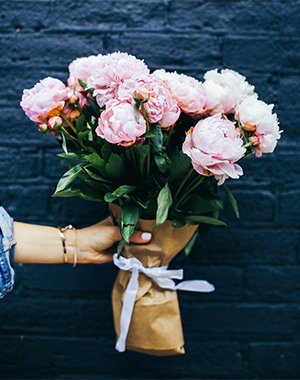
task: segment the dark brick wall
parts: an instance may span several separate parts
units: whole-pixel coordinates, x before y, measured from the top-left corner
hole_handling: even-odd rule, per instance
[[[180,1],[120,0],[50,1],[46,0],[10,1],[0,0],[0,113],[0,203],[19,221],[57,226],[71,222],[78,227],[98,221],[107,214],[106,206],[75,199],[50,198],[56,183],[63,170],[54,154],[59,151],[54,141],[39,134],[36,127],[27,119],[19,105],[23,88],[29,88],[45,76],[54,76],[66,81],[68,64],[78,56],[119,51],[125,51],[145,60],[151,70],[162,67],[201,78],[208,69],[229,67],[247,76],[249,82],[255,85],[260,98],[275,105],[284,133],[275,154],[244,161],[244,178],[229,183],[241,207],[241,218],[237,221],[227,205],[225,219],[230,228],[217,228],[202,241],[198,241],[191,257],[182,264],[186,278],[204,278],[215,284],[217,290],[211,294],[179,294],[186,341],[186,355],[179,357],[157,358],[130,352],[119,354],[114,350],[114,334],[110,301],[110,293],[117,270],[111,264],[99,266],[26,265],[16,267],[16,289],[0,302],[0,378],[105,379],[133,378],[144,379],[205,379],[300,378],[300,287],[299,240],[300,218],[299,162],[300,8],[300,1]]]

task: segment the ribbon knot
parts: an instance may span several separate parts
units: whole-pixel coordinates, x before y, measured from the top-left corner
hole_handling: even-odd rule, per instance
[[[183,279],[183,269],[175,270],[167,270],[168,266],[149,268],[145,268],[137,258],[127,258],[120,256],[118,259],[117,254],[114,254],[113,259],[114,263],[119,269],[132,272],[132,275],[128,283],[125,293],[120,319],[120,334],[115,347],[118,352],[125,352],[126,341],[131,320],[136,297],[139,287],[138,279],[139,273],[143,273],[154,280],[162,289],[202,292],[211,292],[215,289],[213,285],[204,280],[191,280],[182,282],[176,285],[172,279]]]

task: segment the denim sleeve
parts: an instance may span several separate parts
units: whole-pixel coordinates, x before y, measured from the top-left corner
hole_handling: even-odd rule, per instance
[[[14,245],[17,243],[13,235],[13,220],[8,214],[3,207],[0,207],[0,298],[4,297],[6,293],[12,290],[14,283],[14,271],[12,267],[12,264],[14,256]]]

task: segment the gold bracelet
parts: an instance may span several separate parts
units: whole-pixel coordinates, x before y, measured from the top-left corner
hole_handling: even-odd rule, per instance
[[[74,258],[74,262],[73,267],[75,267],[77,263],[77,230],[71,225],[69,225],[64,228],[58,227],[60,234],[61,239],[63,248],[63,262],[65,263],[69,263],[69,260],[66,247],[66,231],[69,230],[74,230],[75,236]]]

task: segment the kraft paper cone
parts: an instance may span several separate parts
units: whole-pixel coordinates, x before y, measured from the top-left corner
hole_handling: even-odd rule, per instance
[[[139,289],[136,298],[133,312],[126,343],[126,349],[159,356],[167,356],[171,355],[184,354],[184,342],[178,300],[176,291],[166,290],[160,288],[155,281],[148,277],[144,274],[140,272],[139,279]],[[171,222],[167,221],[162,225],[154,227],[155,220],[144,220],[140,219],[137,224],[136,229],[153,233],[151,243],[144,245],[126,245],[122,251],[122,255],[127,258],[135,257],[142,262],[143,266],[148,268],[164,266],[168,265],[172,258],[185,247],[197,229],[197,225],[187,225],[179,229],[172,227]],[[120,332],[120,317],[126,288],[131,276],[131,272],[120,270],[114,285],[112,296],[115,329],[118,339]],[[116,221],[120,222],[120,207],[112,204],[111,203],[110,210]]]

